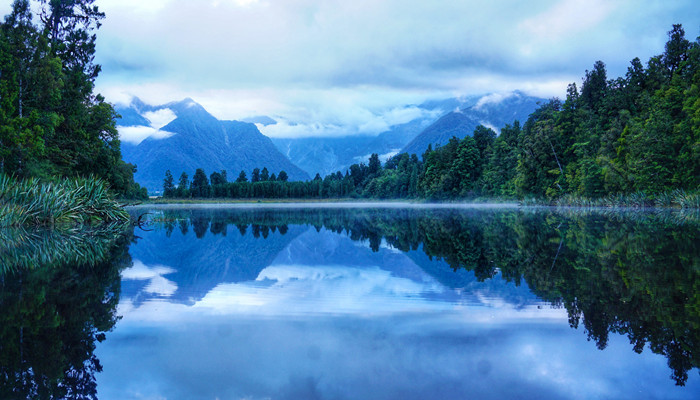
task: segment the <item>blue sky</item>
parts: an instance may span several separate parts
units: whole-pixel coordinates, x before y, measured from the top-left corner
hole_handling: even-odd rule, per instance
[[[635,0],[540,0],[522,1],[422,0],[97,0],[96,4],[108,15],[98,34],[97,62],[104,66],[96,87],[112,102],[125,102],[133,95],[155,104],[191,97],[221,119],[237,119],[264,114],[312,128],[321,136],[331,127],[346,127],[353,132],[360,132],[359,127],[385,115],[415,115],[401,112],[406,104],[419,103],[427,99],[519,90],[542,97],[563,96],[567,83],[579,81],[597,59],[607,63],[609,77],[623,75],[630,60],[638,56],[644,63],[652,56],[661,53],[672,23],[682,23],[690,40],[700,35],[700,8],[694,0],[639,1]]]

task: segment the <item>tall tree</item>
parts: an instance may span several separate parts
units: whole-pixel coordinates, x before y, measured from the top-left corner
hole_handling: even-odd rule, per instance
[[[688,52],[691,46],[689,41],[685,37],[685,32],[681,24],[674,24],[671,31],[668,32],[669,39],[665,45],[665,51],[662,59],[670,77],[680,68],[683,62],[687,60]]]
[[[166,170],[163,185],[163,197],[171,197],[175,194],[175,190],[174,179],[170,170]]]
[[[258,168],[254,168],[254,169],[251,176],[251,181],[252,183],[259,182],[260,180],[260,169]]]
[[[198,198],[204,198],[209,197],[210,188],[208,180],[206,175],[203,169],[197,168],[192,180],[190,187],[190,196]]]
[[[374,153],[370,155],[368,167],[368,172],[370,175],[374,175],[378,174],[381,169],[381,163],[379,159],[378,154]]]
[[[178,197],[188,197],[189,193],[189,187],[190,185],[187,173],[186,172],[182,172],[178,181],[177,194]]]
[[[592,70],[590,71],[586,70],[581,91],[581,98],[585,105],[593,111],[596,112],[601,105],[607,89],[607,74],[605,64],[601,61],[596,61]]]

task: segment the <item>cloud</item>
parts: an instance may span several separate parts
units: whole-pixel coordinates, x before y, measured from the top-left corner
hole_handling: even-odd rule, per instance
[[[594,51],[624,45],[639,50],[647,46],[622,34],[632,28],[643,25],[652,15],[642,10],[635,11],[635,19],[628,15],[633,2],[596,0],[592,3],[581,0],[523,2],[497,1],[490,2],[464,1],[427,2],[414,0],[360,0],[352,2],[341,0],[312,1],[308,0],[268,1],[161,1],[148,6],[147,12],[136,12],[133,4],[110,1],[100,5],[108,16],[100,33],[98,58],[103,62],[105,74],[129,75],[130,81],[177,80],[180,87],[239,89],[273,87],[340,88],[372,86],[430,90],[447,86],[459,76],[487,73],[528,75],[531,80],[553,72],[581,75],[583,66],[595,61]],[[697,25],[698,15],[688,18],[688,1],[666,5],[668,17],[653,27],[644,26],[663,39],[675,17],[684,15]],[[127,21],[130,29],[123,30]]]
[[[441,110],[427,110],[414,105],[394,106],[402,100],[395,97],[401,97],[406,103],[417,102],[421,98],[408,95],[401,95],[380,90],[368,90],[362,94],[345,90],[310,90],[308,91],[298,91],[282,92],[280,98],[286,99],[285,103],[298,105],[294,107],[284,106],[280,108],[274,108],[258,114],[266,114],[274,118],[279,123],[271,125],[258,125],[262,133],[270,137],[284,138],[299,137],[339,137],[351,135],[375,135],[389,130],[391,126],[425,118],[436,118]],[[266,104],[273,105],[272,101]],[[260,100],[260,104],[266,103]]]
[[[145,112],[141,115],[149,121],[150,126],[124,126],[118,125],[117,128],[121,140],[127,142],[134,144],[138,144],[146,138],[161,139],[169,137],[176,134],[168,131],[162,130],[162,128],[172,121],[177,118],[176,114],[171,110],[167,108],[164,108],[154,111]]]
[[[164,131],[147,126],[117,126],[120,138],[122,141],[134,144],[138,144],[146,138],[162,139],[173,135],[175,133]]]
[[[98,7],[107,14],[98,36],[96,60],[103,68],[96,87],[112,102],[119,102],[132,94],[157,105],[190,96],[219,118],[240,119],[256,115],[281,116],[280,120],[309,126],[305,129],[278,126],[279,135],[308,132],[333,135],[339,132],[370,133],[382,129],[387,110],[436,98],[519,90],[541,97],[564,96],[567,83],[578,82],[597,59],[606,62],[609,77],[621,76],[634,56],[644,60],[663,51],[666,33],[674,23],[683,23],[691,39],[699,33],[700,13],[694,0],[646,1],[643,8],[633,0],[539,0],[526,2],[458,0],[427,2],[423,0],[289,0],[283,1],[261,0],[101,0]],[[362,121],[361,109],[368,118]]]
[[[505,93],[494,93],[481,97],[474,106],[475,109],[480,109],[486,105],[493,104],[497,104],[507,99],[519,95],[514,92],[507,92]]]
[[[176,114],[171,110],[167,108],[163,108],[158,110],[143,113],[143,116],[151,122],[151,127],[156,129],[160,129],[172,121],[177,118]]]
[[[553,4],[550,8],[532,17],[526,19],[520,23],[520,28],[530,34],[541,38],[557,40],[561,40],[584,31],[595,28],[617,8],[619,1],[605,0],[565,0]]]

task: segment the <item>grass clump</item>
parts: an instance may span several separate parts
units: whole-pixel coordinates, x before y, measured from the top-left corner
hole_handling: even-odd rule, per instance
[[[7,175],[0,175],[0,227],[21,226],[74,226],[84,224],[111,223],[129,222],[129,216],[127,212],[112,196],[105,181],[98,178],[80,178],[64,179],[57,182],[43,182],[33,178],[19,180]]]
[[[552,205],[563,207],[565,206],[586,208],[595,207],[620,208],[632,208],[636,209],[653,208],[670,208],[690,210],[696,210],[700,209],[700,192],[696,191],[692,192],[687,192],[682,189],[674,189],[676,190],[655,194],[648,194],[641,191],[628,194],[610,194],[606,196],[598,198],[590,198],[574,195],[566,194],[552,201]]]

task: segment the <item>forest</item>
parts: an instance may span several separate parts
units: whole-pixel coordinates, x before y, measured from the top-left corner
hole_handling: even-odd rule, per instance
[[[376,153],[366,163],[354,164],[348,169],[304,182],[288,182],[284,170],[275,175],[257,168],[248,179],[244,170],[230,183],[225,171],[215,172],[208,177],[203,170],[197,169],[191,182],[186,172],[182,172],[176,186],[171,171],[167,172],[164,181],[164,197],[308,199],[342,198],[418,199],[441,200],[487,198],[506,199],[535,199],[572,204],[588,204],[585,199],[605,205],[671,205],[700,208],[699,180],[700,176],[700,38],[689,42],[681,25],[672,25],[663,53],[650,58],[645,66],[639,58],[632,59],[624,77],[608,78],[605,63],[596,61],[591,70],[585,71],[580,87],[575,83],[569,84],[564,101],[554,98],[543,104],[522,124],[518,120],[504,127],[498,133],[481,125],[463,139],[454,138],[442,146],[430,147],[420,156],[404,153],[394,156],[382,165]]]
[[[115,119],[117,115],[110,103],[94,91],[95,81],[101,69],[94,61],[97,30],[105,16],[91,0],[38,0],[37,22],[29,0],[14,0],[11,12],[0,25],[0,174],[11,175],[19,179],[34,178],[44,181],[56,181],[61,178],[94,177],[106,182],[114,194],[123,198],[145,198],[147,193],[133,179],[136,166],[123,162]]]

